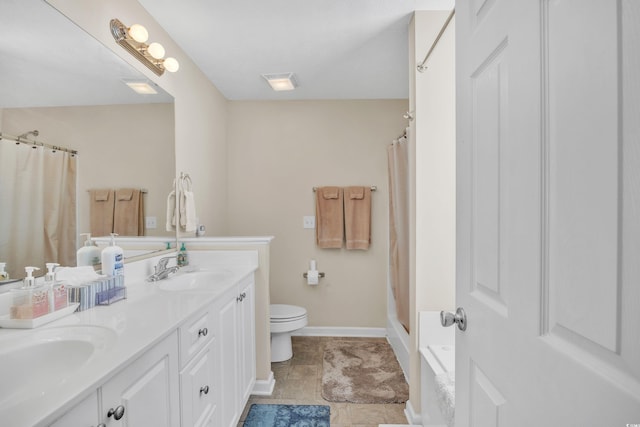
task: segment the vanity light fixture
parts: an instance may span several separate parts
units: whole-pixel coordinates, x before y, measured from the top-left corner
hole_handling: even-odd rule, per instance
[[[148,32],[145,27],[139,24],[135,24],[130,27],[126,27],[122,22],[117,19],[111,19],[110,24],[111,32],[116,42],[157,75],[161,76],[165,70],[172,72],[176,72],[179,68],[179,62],[173,57],[164,58],[165,53],[165,49],[160,43],[154,42],[147,44],[148,36]]]
[[[295,78],[294,73],[282,73],[280,74],[263,74],[262,76],[269,84],[274,91],[287,91],[294,90],[297,86],[297,82]]]

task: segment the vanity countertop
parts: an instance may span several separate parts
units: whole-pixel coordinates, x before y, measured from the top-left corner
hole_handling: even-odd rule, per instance
[[[245,264],[238,263],[210,268],[225,269],[224,279],[215,281],[205,289],[200,288],[196,291],[162,291],[159,286],[162,282],[146,282],[139,277],[132,281],[127,277],[127,299],[108,306],[100,306],[70,315],[33,330],[20,330],[0,329],[0,355],[12,341],[46,329],[92,326],[103,327],[115,332],[115,339],[107,348],[96,353],[86,362],[77,368],[72,376],[66,378],[50,391],[31,396],[28,400],[16,403],[0,402],[0,417],[3,425],[18,426],[46,426],[94,391],[111,376],[171,333],[193,314],[209,305],[220,295],[257,270],[257,263],[250,262]],[[24,381],[33,382],[38,380],[29,376],[29,372],[24,372]],[[0,387],[12,387],[5,383]]]

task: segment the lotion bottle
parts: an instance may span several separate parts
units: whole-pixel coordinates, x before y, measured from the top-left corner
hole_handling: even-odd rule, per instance
[[[46,263],[47,273],[46,271],[44,286],[48,287],[47,288],[49,305],[49,312],[53,312],[55,309],[54,295],[55,277],[55,268],[61,264],[55,263]]]
[[[111,233],[111,241],[110,245],[103,249],[101,254],[102,270],[102,274],[115,277],[122,276],[124,275],[124,260],[123,249],[115,245],[115,239],[116,233]]]
[[[91,240],[91,233],[82,233],[81,236],[87,236],[84,246],[80,248],[77,252],[77,266],[94,266],[100,264],[101,260],[101,252],[99,248],[94,241]]]

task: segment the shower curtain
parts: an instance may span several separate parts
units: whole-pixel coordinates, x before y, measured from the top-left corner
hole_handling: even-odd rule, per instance
[[[76,167],[77,157],[66,152],[47,148],[14,143],[7,140],[1,140],[0,148],[0,262],[7,262],[7,270],[12,278],[24,278],[24,266],[31,265],[44,269],[45,262],[56,262],[62,265],[75,265],[76,241]]]
[[[389,234],[390,249],[389,254],[391,288],[394,295],[398,320],[409,333],[410,325],[410,307],[409,302],[410,298],[409,249],[409,199],[408,136],[409,128],[404,135],[388,147],[389,207]]]

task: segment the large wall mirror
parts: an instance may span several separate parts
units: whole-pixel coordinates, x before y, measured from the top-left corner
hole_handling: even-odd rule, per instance
[[[44,262],[57,262],[64,265],[75,265],[75,252],[82,243],[79,233],[90,232],[90,190],[131,188],[143,191],[144,212],[142,219],[145,236],[156,236],[161,240],[175,244],[175,231],[166,231],[166,201],[175,177],[174,112],[172,97],[49,5],[41,0],[1,0],[0,12],[0,148],[0,262],[6,262],[11,278],[23,278],[25,265],[34,265],[44,270]],[[75,187],[74,197],[58,196],[59,189],[50,190],[40,181],[30,181],[31,177],[43,171],[49,159],[66,156],[65,149],[78,151],[72,165],[66,164],[63,170],[74,169],[75,179],[63,187]],[[133,91],[126,83],[146,83],[156,94],[140,94]],[[27,165],[25,150],[29,153],[43,152],[45,159]],[[52,249],[46,246],[56,245],[70,233],[71,249]],[[45,172],[44,182],[64,180],[58,173]],[[20,136],[37,144],[16,143],[12,138]],[[37,214],[34,206],[44,206],[43,214]],[[21,200],[29,200],[23,207],[16,207]],[[75,222],[65,219],[75,212]],[[23,150],[22,156],[15,156],[15,150]],[[13,172],[4,176],[5,169]]]

